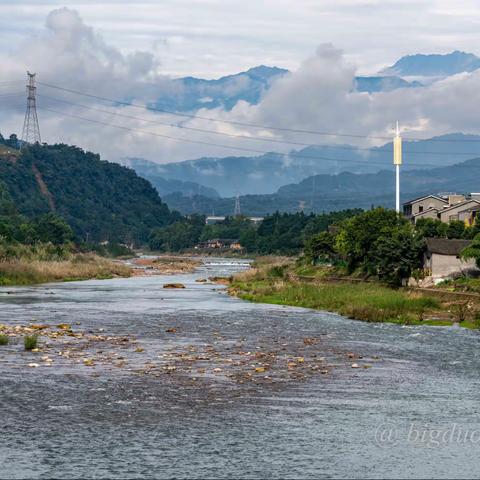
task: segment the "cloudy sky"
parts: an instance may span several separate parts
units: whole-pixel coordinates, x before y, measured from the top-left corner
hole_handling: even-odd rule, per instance
[[[418,0],[229,0],[55,1],[0,0],[0,81],[19,82],[3,85],[0,113],[0,131],[7,132],[21,129],[23,98],[5,97],[23,90],[24,73],[27,68],[37,71],[39,80],[112,98],[127,98],[141,104],[152,102],[158,94],[172,88],[171,77],[190,75],[212,78],[240,71],[259,64],[274,65],[291,69],[293,74],[275,84],[259,105],[251,106],[241,102],[231,111],[215,110],[196,114],[223,120],[293,128],[378,135],[390,134],[392,124],[398,118],[408,131],[424,136],[453,131],[478,131],[476,99],[480,100],[479,77],[476,73],[454,77],[417,91],[400,90],[386,94],[367,95],[350,92],[355,74],[374,73],[403,55],[414,53],[444,53],[457,49],[475,53],[480,31],[480,9],[476,1]],[[42,134],[45,141],[66,141],[97,151],[113,161],[125,156],[142,156],[160,162],[194,158],[204,155],[224,156],[237,151],[178,141],[164,136],[209,142],[220,140],[214,135],[187,133],[154,124],[178,122],[178,118],[128,107],[99,105],[122,113],[122,118],[98,112],[93,116],[99,121],[127,126],[135,131],[117,129],[47,112],[40,112]],[[262,136],[301,142],[321,142],[318,138],[248,128],[230,124],[183,118],[182,125],[242,136]],[[222,144],[259,150],[259,143],[225,137],[221,139]],[[261,147],[268,150],[292,148],[266,144]],[[147,135],[138,130],[148,130],[164,137]],[[69,112],[72,116],[80,113],[72,108]],[[91,106],[95,100],[82,100]]]
[[[55,8],[67,6],[78,11],[86,23],[101,33],[107,43],[125,52],[140,50],[155,53],[164,74],[213,77],[238,71],[263,63],[294,69],[320,44],[331,43],[345,51],[347,56],[365,71],[377,70],[379,66],[390,64],[403,55],[420,51],[429,53],[450,51],[456,49],[471,50],[476,43],[480,24],[478,0],[344,0],[138,0],[56,1],[0,0],[0,27],[2,34],[1,51],[8,51],[31,36],[42,34],[47,14]]]

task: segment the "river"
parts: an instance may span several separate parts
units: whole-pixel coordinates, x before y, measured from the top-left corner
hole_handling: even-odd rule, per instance
[[[336,314],[271,305],[251,304],[229,296],[217,285],[194,281],[205,276],[231,274],[247,267],[240,262],[211,259],[194,274],[91,281],[0,289],[0,325],[66,324],[92,338],[81,350],[66,357],[58,351],[76,347],[65,343],[58,348],[45,341],[54,361],[50,367],[38,357],[43,353],[24,352],[18,341],[0,348],[0,393],[2,433],[0,442],[1,478],[14,478],[153,478],[463,478],[480,476],[480,425],[478,413],[480,400],[478,332],[457,328],[421,327],[363,323],[346,319]],[[295,358],[297,363],[265,372],[257,366],[266,358],[262,352],[276,352],[267,358]],[[162,288],[166,282],[182,282],[187,288],[167,290]],[[372,368],[351,368],[353,362]],[[89,366],[86,357],[96,360]],[[34,361],[39,367],[27,367]]]

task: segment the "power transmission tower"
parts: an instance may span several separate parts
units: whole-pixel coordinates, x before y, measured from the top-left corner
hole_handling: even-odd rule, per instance
[[[240,216],[241,214],[240,200],[240,196],[238,194],[236,197],[235,203],[234,216]]]
[[[36,92],[35,79],[36,75],[29,72],[27,72],[28,77],[27,92],[27,106],[22,133],[22,140],[23,144],[29,144],[40,143],[41,141],[36,105]]]

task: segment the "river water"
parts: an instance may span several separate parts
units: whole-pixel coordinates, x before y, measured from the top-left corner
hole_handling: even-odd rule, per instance
[[[478,413],[480,401],[478,332],[457,328],[405,327],[351,321],[335,314],[279,306],[252,304],[228,296],[219,286],[194,281],[202,276],[231,274],[247,267],[235,261],[210,260],[194,274],[53,284],[34,287],[0,289],[0,324],[14,325],[70,323],[74,331],[109,337],[88,343],[78,357],[64,358],[58,351],[76,347],[44,345],[55,362],[49,367],[39,359],[42,353],[24,352],[19,342],[0,348],[0,387],[1,425],[0,454],[2,478],[112,478],[456,478],[479,477],[480,422]],[[298,366],[251,375],[257,365],[224,358],[235,350],[239,357],[266,350],[297,359]],[[319,373],[315,366],[299,370],[310,360],[324,363],[329,373]],[[195,353],[204,365],[191,367],[185,352]],[[182,282],[186,289],[163,290],[165,282]],[[241,376],[227,376],[229,365],[238,365]],[[85,364],[84,358],[98,358],[93,366]],[[368,368],[351,368],[352,362],[372,366]],[[28,367],[34,361],[39,367]]]

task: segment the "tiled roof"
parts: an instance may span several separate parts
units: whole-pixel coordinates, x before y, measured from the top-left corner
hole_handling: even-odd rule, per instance
[[[426,238],[427,249],[430,253],[434,253],[446,255],[453,255],[458,256],[464,248],[468,247],[472,242],[469,240],[456,239],[434,238]]]

